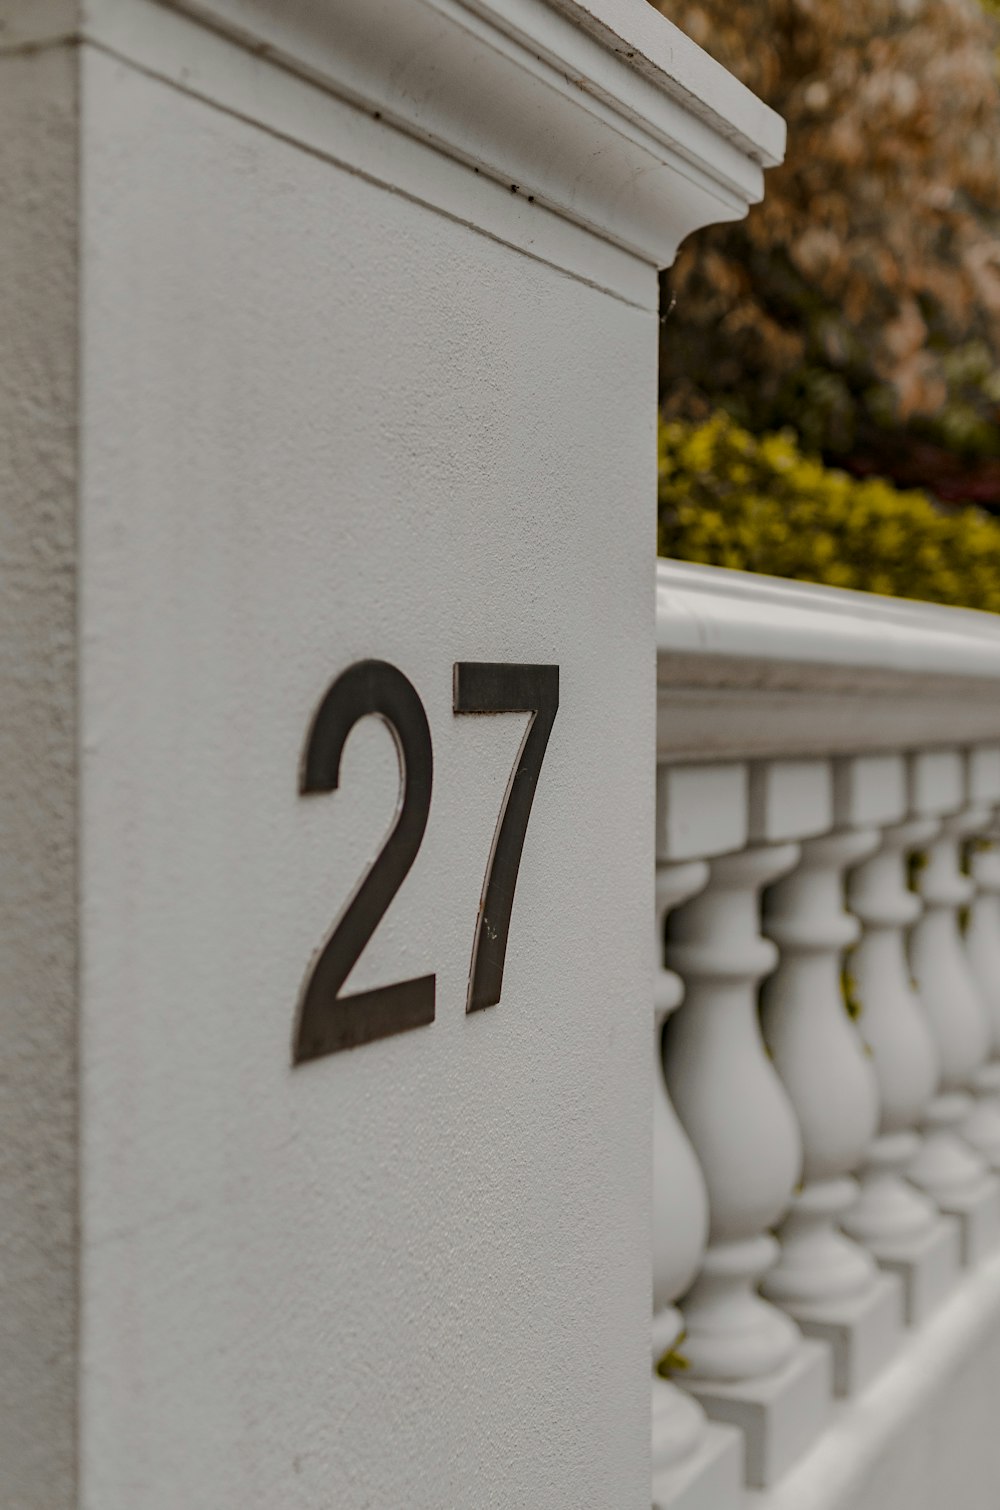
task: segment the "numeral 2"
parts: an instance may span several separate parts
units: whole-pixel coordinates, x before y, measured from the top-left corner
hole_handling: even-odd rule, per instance
[[[554,665],[460,662],[454,666],[454,713],[459,714],[493,714],[503,712],[528,712],[532,714],[518,751],[499,816],[485,876],[474,942],[466,1011],[470,1012],[494,1005],[500,1001],[510,921],[521,856],[541,767],[559,704],[559,667]]]
[[[433,974],[346,996],[338,994],[411,867],[422,842],[431,803],[433,764],[431,735],[422,702],[410,681],[395,667],[380,660],[366,660],[350,666],[333,682],[316,712],[307,738],[300,778],[301,793],[330,793],[338,788],[341,757],[349,733],[360,719],[373,713],[383,719],[395,738],[400,766],[400,794],[395,821],[376,858],[363,877],[308,972],[302,990],[293,1041],[293,1063],[299,1063],[431,1023],[435,1016],[435,978]]]

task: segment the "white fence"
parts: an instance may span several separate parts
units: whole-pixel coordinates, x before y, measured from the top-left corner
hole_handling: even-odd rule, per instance
[[[793,1508],[995,1506],[1000,1460],[989,1412],[1000,1381],[1000,851],[995,835],[1000,794],[1000,622],[986,615],[663,562],[658,569],[658,770],[656,904],[655,1102],[653,1471],[655,1503],[718,1510],[750,1502]]]

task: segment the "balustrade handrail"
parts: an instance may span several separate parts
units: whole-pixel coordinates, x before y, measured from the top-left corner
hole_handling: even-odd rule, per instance
[[[1000,615],[762,576],[723,568],[659,560],[656,575],[658,714],[658,758],[662,761],[856,753],[975,743],[1000,738]]]

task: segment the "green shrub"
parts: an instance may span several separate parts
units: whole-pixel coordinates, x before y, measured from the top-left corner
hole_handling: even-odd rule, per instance
[[[801,452],[789,431],[756,438],[719,412],[702,425],[673,422],[660,424],[658,552],[665,556],[897,596],[1000,612],[1000,522],[972,507],[943,511],[921,492],[899,490],[881,480],[856,480]]]

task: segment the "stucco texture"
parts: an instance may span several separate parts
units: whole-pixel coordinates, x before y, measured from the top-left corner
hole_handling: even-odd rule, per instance
[[[84,1197],[83,1468],[86,1510],[492,1510],[635,1510],[648,1505],[649,1144],[654,665],[652,606],[656,317],[420,203],[421,180],[391,191],[95,52],[87,54],[83,554]],[[436,971],[438,1020],[432,1026],[292,1070],[289,1049],[296,998],[309,959],[377,848],[397,798],[393,743],[375,723],[352,734],[335,796],[301,799],[296,774],[310,715],[335,674],[364,655],[393,660],[420,691],[434,736],[435,786],[427,834],[415,865],[356,969],[351,987]],[[494,826],[525,718],[455,718],[451,666],[456,659],[558,662],[562,696],[523,851],[501,1005],[468,1017],[464,1010],[473,929]]]
[[[77,1275],[76,912],[76,643],[77,69],[74,49],[58,49],[0,58],[0,332],[0,858],[0,1502],[6,1510],[68,1510],[75,1502]]]

